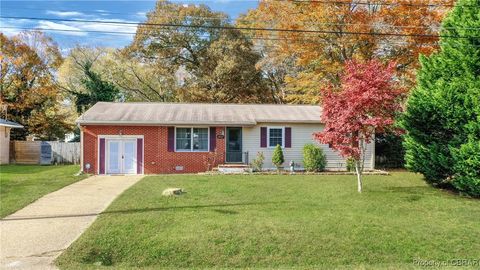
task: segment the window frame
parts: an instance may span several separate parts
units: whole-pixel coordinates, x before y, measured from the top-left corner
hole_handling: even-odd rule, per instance
[[[267,148],[272,149],[273,149],[277,146],[271,146],[270,143],[270,130],[273,129],[281,129],[282,131],[282,141],[281,145],[280,145],[282,149],[285,148],[285,127],[283,126],[268,126],[267,129]]]
[[[174,151],[182,153],[185,152],[189,153],[193,152],[200,153],[210,152],[210,127],[198,126],[175,126],[174,137]],[[193,147],[194,134],[193,131],[194,128],[203,129],[207,128],[207,149],[205,150],[194,150]],[[177,128],[181,128],[190,129],[191,134],[190,143],[190,150],[182,149],[178,149],[177,151]]]

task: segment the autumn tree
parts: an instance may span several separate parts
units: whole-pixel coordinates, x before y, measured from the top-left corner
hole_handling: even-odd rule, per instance
[[[415,71],[418,66],[418,54],[428,55],[436,49],[441,19],[453,4],[454,0],[439,0],[434,2],[419,0],[377,1],[288,1],[262,0],[258,6],[237,20],[237,26],[252,28],[286,29],[290,31],[255,31],[247,30],[243,32],[254,40],[255,45],[260,47],[267,59],[262,59],[257,67],[274,77],[275,87],[280,86],[276,93],[285,103],[300,103],[315,104],[319,102],[319,91],[323,85],[331,83],[338,85],[346,62],[354,59],[361,60],[379,59],[396,61],[400,82],[407,88],[413,86]],[[290,73],[281,72],[287,63]]]
[[[120,91],[113,83],[103,78],[101,73],[93,69],[93,65],[102,54],[102,50],[91,50],[88,48],[77,47],[71,51],[69,56],[65,63],[64,67],[60,73],[60,85],[72,96],[78,113],[82,113],[99,101],[116,101],[120,96]],[[72,74],[65,74],[64,71],[72,70],[72,69],[76,71]],[[71,63],[74,67],[68,67]],[[74,74],[77,76],[70,76]]]
[[[176,100],[176,93],[174,92],[175,76],[167,73],[165,68],[158,66],[154,66],[148,61],[141,62],[138,58],[130,57],[118,49],[97,47],[75,47],[66,58],[59,70],[59,84],[65,89],[70,92],[76,92],[83,95],[88,95],[89,90],[86,87],[85,80],[89,78],[89,81],[104,84],[115,89],[115,93],[108,91],[111,94],[115,94],[115,97],[97,97],[98,101],[105,101],[114,100],[118,94],[126,101],[159,101],[168,102]]]
[[[153,67],[160,67],[175,75],[177,80],[176,91],[179,101],[196,102],[271,102],[272,98],[268,93],[261,73],[256,69],[255,65],[261,56],[253,50],[253,44],[240,31],[232,29],[226,14],[212,11],[205,5],[185,5],[173,3],[166,1],[158,1],[154,9],[147,14],[147,21],[138,27],[134,42],[125,50],[129,55],[149,64]],[[155,24],[168,24],[170,27],[160,27]]]
[[[63,60],[57,45],[52,39],[39,32],[24,32],[10,38],[0,33],[1,52],[0,56],[1,66],[0,91],[0,103],[7,104],[7,118],[24,125],[26,129],[18,129],[12,130],[12,139],[24,139],[27,135],[32,134],[48,140],[63,139],[64,135],[72,130],[75,116],[65,99],[63,94],[54,82],[56,70]]]
[[[366,62],[348,61],[345,67],[345,72],[340,78],[341,83],[338,88],[332,84],[321,91],[323,100],[322,117],[325,127],[323,131],[314,134],[314,138],[323,144],[328,144],[345,158],[354,160],[358,186],[358,192],[362,192],[362,176],[367,145],[372,142],[375,135],[390,131],[400,132],[395,126],[395,119],[402,109],[401,104],[406,92],[403,88],[399,87],[395,77],[395,62],[384,66],[379,60],[371,60]]]

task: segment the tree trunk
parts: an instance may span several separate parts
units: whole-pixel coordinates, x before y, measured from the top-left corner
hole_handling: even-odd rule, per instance
[[[358,186],[357,189],[359,193],[362,193],[362,172],[360,166],[360,162],[358,161],[355,162],[355,166],[357,177],[357,182]]]

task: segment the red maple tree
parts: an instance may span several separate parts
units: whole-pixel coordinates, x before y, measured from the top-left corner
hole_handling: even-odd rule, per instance
[[[395,127],[395,118],[402,110],[402,101],[406,94],[406,90],[398,85],[395,76],[395,63],[383,64],[378,60],[371,60],[366,62],[350,61],[346,63],[345,71],[341,79],[340,89],[329,86],[322,91],[322,98],[323,102],[322,117],[325,127],[323,131],[314,134],[314,138],[323,144],[328,144],[345,158],[350,159],[354,162],[358,183],[358,191],[362,192],[362,181],[361,177],[363,172],[366,148],[367,144],[373,143],[375,134],[383,133],[387,131],[402,132],[399,128]]]

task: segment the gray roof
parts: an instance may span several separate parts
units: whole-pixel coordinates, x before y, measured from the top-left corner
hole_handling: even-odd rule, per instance
[[[320,106],[304,105],[278,105],[256,104],[218,104],[178,103],[126,103],[98,102],[77,119],[77,123],[82,124],[106,124],[129,125],[242,125],[254,125],[258,123],[320,123],[320,117],[321,111]]]
[[[15,122],[6,120],[4,119],[0,119],[0,126],[3,126],[13,128],[23,128],[23,126]]]

